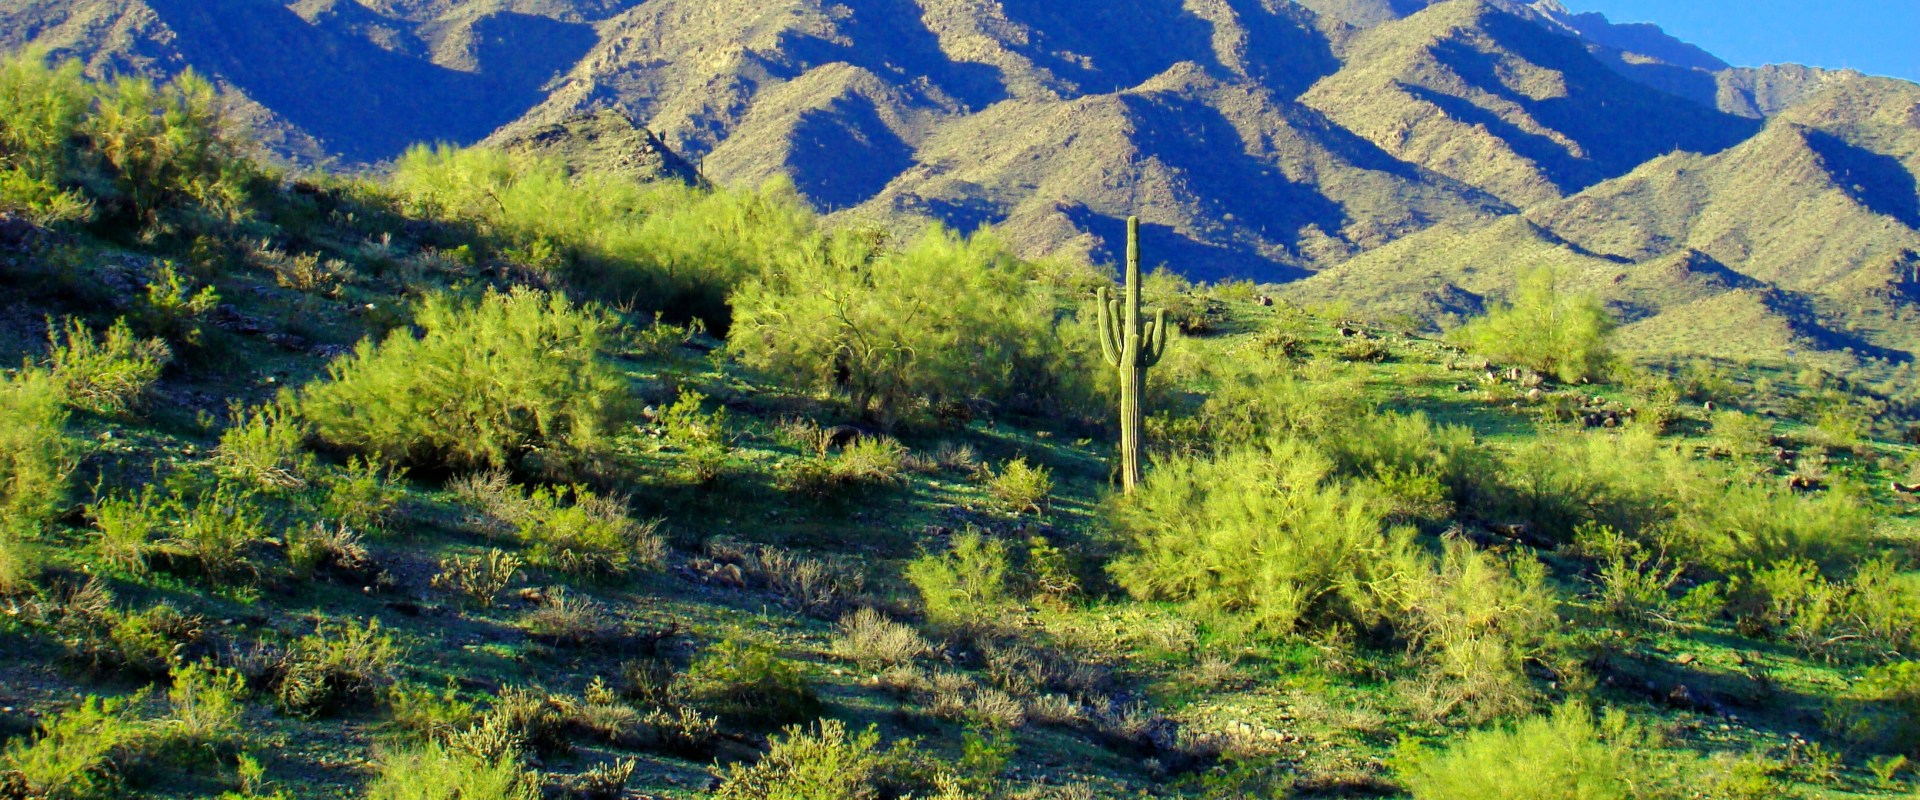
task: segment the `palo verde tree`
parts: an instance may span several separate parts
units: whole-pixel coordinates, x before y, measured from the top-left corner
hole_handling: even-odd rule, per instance
[[[1140,299],[1141,282],[1138,217],[1128,219],[1128,246],[1124,298],[1111,298],[1109,287],[1100,288],[1098,309],[1101,344],[1107,363],[1119,370],[1122,478],[1124,491],[1131,494],[1142,480],[1144,449],[1144,409],[1141,400],[1147,369],[1159,363],[1164,354],[1168,336],[1164,309],[1158,310],[1151,321],[1142,319]]]

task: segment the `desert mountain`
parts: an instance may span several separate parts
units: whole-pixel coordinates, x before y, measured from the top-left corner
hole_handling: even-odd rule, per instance
[[[966,228],[992,222],[1027,254],[1069,253],[1110,261],[1120,218],[1139,213],[1156,243],[1150,257],[1200,278],[1236,276],[1277,283],[1321,273],[1293,291],[1433,323],[1500,295],[1523,264],[1564,263],[1601,289],[1641,328],[1704,302],[1789,321],[1768,352],[1803,342],[1892,356],[1902,352],[1898,274],[1917,258],[1913,84],[1790,65],[1738,69],[1653,27],[1571,12],[1555,0],[1148,0],[1125,4],[1056,0],[86,0],[0,0],[0,47],[35,45],[84,61],[94,73],[173,74],[191,67],[221,84],[266,146],[294,162],[376,167],[418,141],[480,142],[555,151],[579,167],[747,186],[784,179],[824,213],[907,231],[931,219]]]

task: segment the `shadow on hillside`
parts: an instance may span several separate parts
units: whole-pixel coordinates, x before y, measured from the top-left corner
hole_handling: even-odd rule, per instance
[[[1136,86],[1184,61],[1196,62],[1215,72],[1223,71],[1213,49],[1213,26],[1187,10],[1182,0],[1139,0],[1129,3],[1062,4],[1056,0],[1001,0],[1006,18],[1035,32],[1022,55],[1053,74],[1076,85],[1082,94],[1105,94]]]
[[[1897,158],[1857,147],[1825,131],[1808,129],[1805,136],[1809,146],[1819,154],[1842,189],[1857,202],[1876,213],[1891,217],[1911,228],[1920,228],[1920,188],[1913,173]]]
[[[841,23],[851,41],[835,42],[817,38],[798,39],[787,43],[791,55],[800,62],[813,65],[842,62],[863,68],[897,85],[908,86],[921,79],[930,81],[941,91],[973,112],[1008,98],[1000,68],[989,65],[955,60],[943,51],[937,37],[922,20],[923,13],[912,0],[842,0],[841,5],[850,10],[852,15]]]
[[[1275,263],[1248,249],[1199,240],[1181,233],[1170,226],[1142,221],[1143,268],[1151,269],[1163,266],[1195,281],[1216,281],[1232,278],[1242,278],[1264,283],[1284,283],[1301,279],[1313,274],[1307,270]],[[1094,263],[1117,264],[1123,263],[1126,224],[1125,217],[1102,214],[1080,205],[1073,205],[1062,210],[1075,227],[1093,233],[1101,242],[1090,254]]]
[[[802,114],[792,133],[786,168],[799,192],[824,213],[856,206],[875,195],[897,176],[914,165],[913,148],[887,127],[871,99],[859,96],[848,96],[835,99],[826,109],[813,109]]]
[[[1558,72],[1565,91],[1536,98],[1509,86],[1502,59],[1455,40],[1434,46],[1434,57],[1476,88],[1518,105],[1541,124],[1576,141],[1595,171],[1585,172],[1566,154],[1543,164],[1561,187],[1570,192],[1627,172],[1650,159],[1677,150],[1713,154],[1739,143],[1758,131],[1760,123],[1690,103],[1673,103],[1673,97],[1615,74],[1573,39],[1544,33],[1537,25],[1509,14],[1491,14],[1482,23],[1500,47],[1537,66]]]
[[[311,25],[280,4],[238,0],[149,0],[150,7],[180,36],[176,45],[193,67],[227,81],[352,160],[377,161],[396,156],[413,143],[439,141],[474,143],[542,100],[541,86],[555,73],[583,57],[596,38],[591,28],[523,14],[502,13],[474,24],[475,49],[484,73],[464,73],[384,50],[368,41]]]

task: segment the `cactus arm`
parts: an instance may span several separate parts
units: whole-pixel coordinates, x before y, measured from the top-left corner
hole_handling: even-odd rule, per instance
[[[1171,334],[1165,316],[1165,309],[1156,310],[1155,320],[1150,324],[1151,336],[1143,343],[1142,366],[1150,367],[1159,364],[1163,357]]]
[[[1104,356],[1110,366],[1118,367],[1121,363],[1122,344],[1118,330],[1116,309],[1109,302],[1109,289],[1102,287],[1099,292],[1097,305],[1099,336]]]

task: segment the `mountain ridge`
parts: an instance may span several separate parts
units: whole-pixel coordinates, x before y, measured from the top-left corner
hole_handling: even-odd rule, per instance
[[[94,71],[166,76],[190,68],[211,76],[264,145],[297,165],[371,169],[420,141],[557,149],[572,167],[745,186],[784,179],[822,214],[905,233],[932,221],[966,229],[991,224],[1022,253],[1114,262],[1123,219],[1140,215],[1166,264],[1199,279],[1305,280],[1286,291],[1438,326],[1501,295],[1527,258],[1596,276],[1668,270],[1671,262],[1711,262],[1740,280],[1709,285],[1692,272],[1593,284],[1635,325],[1733,291],[1788,291],[1796,302],[1741,304],[1742,314],[1801,314],[1802,330],[1862,329],[1857,344],[1915,353],[1896,328],[1906,290],[1893,278],[1918,258],[1920,147],[1920,86],[1852,73],[1786,65],[1738,69],[1653,27],[1572,12],[1554,0],[1148,0],[1125,7],[1026,0],[190,0],[0,0],[0,47],[40,46]],[[1449,253],[1480,263],[1443,263]]]

